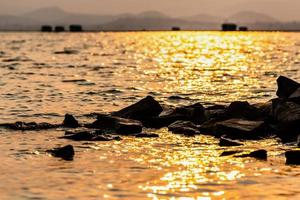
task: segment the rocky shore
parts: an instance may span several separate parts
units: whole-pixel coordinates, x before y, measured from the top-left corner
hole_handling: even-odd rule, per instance
[[[264,103],[256,104],[251,104],[247,102],[236,101],[231,103],[227,106],[221,105],[217,105],[205,107],[199,103],[175,108],[166,108],[152,97],[148,96],[136,103],[118,111],[104,114],[95,114],[95,120],[91,123],[81,123],[72,115],[66,113],[64,121],[60,124],[40,123],[32,122],[30,123],[20,122],[0,124],[0,127],[15,130],[25,131],[34,130],[41,130],[62,128],[66,129],[65,134],[59,138],[76,141],[103,141],[122,140],[122,136],[130,136],[140,138],[156,138],[160,135],[144,132],[145,128],[157,129],[167,127],[170,132],[190,137],[201,134],[214,136],[220,140],[219,145],[223,147],[239,146],[243,147],[243,142],[247,140],[261,140],[269,138],[276,138],[281,142],[285,144],[292,144],[295,148],[286,152],[286,164],[293,165],[300,165],[300,83],[283,76],[280,76],[277,80],[278,89],[277,92],[277,98],[272,99]],[[267,160],[267,151],[263,149],[259,149],[249,153],[241,151],[225,151],[219,156],[250,157]],[[48,150],[47,152],[56,157],[62,158],[66,160],[72,160],[75,154],[73,146],[68,145],[64,147]]]

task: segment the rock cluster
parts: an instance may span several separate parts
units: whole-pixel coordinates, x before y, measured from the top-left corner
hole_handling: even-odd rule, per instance
[[[33,123],[18,122],[11,124],[4,124],[0,125],[15,130],[33,130],[48,129],[60,127],[67,128],[78,128],[74,131],[66,131],[65,135],[61,138],[77,141],[102,141],[121,140],[120,136],[128,136],[154,138],[159,136],[156,134],[143,133],[143,127],[156,129],[164,127],[167,127],[170,132],[187,136],[193,136],[201,134],[211,135],[221,139],[219,145],[223,147],[232,146],[241,146],[244,144],[239,140],[255,140],[264,139],[270,137],[276,137],[284,143],[293,142],[300,144],[299,138],[300,130],[300,84],[286,77],[280,76],[277,80],[278,89],[276,98],[262,104],[249,104],[248,102],[236,101],[227,106],[221,105],[216,105],[204,108],[200,103],[169,109],[164,109],[162,105],[152,97],[148,96],[136,103],[120,110],[109,114],[97,114],[97,118],[94,122],[86,124],[82,124],[72,115],[66,114],[63,123],[58,125],[54,125],[46,123]],[[286,152],[287,164],[299,164],[299,151]],[[263,159],[267,159],[267,153],[264,149],[247,154],[238,155],[241,157],[254,157]],[[224,152],[224,155],[231,155],[232,151],[228,153]]]

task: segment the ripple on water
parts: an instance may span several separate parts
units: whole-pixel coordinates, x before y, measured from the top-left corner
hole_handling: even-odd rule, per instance
[[[293,78],[299,78],[298,67],[299,50],[295,47],[300,38],[298,33],[251,33],[187,32],[137,32],[135,33],[107,33],[57,34],[35,33],[1,33],[0,46],[5,52],[0,51],[0,69],[1,122],[28,121],[38,121],[61,122],[65,113],[73,113],[82,121],[95,119],[94,115],[83,116],[84,113],[108,112],[119,109],[132,103],[147,95],[152,95],[165,104],[169,104],[175,106],[201,102],[205,105],[226,104],[234,100],[249,100],[253,103],[266,101],[273,97],[276,85],[275,79],[279,74],[288,75]],[[248,142],[243,148],[220,148],[216,139],[206,136],[187,138],[169,133],[166,129],[144,131],[159,134],[161,138],[139,139],[124,137],[122,141],[85,143],[68,141],[57,138],[64,135],[64,131],[59,129],[39,132],[12,132],[0,128],[1,137],[0,156],[0,179],[5,181],[0,183],[1,199],[59,199],[63,196],[67,199],[140,199],[201,198],[254,199],[267,198],[297,199],[299,195],[299,167],[284,165],[284,151],[295,146],[279,147],[276,141],[271,140],[257,144]],[[263,146],[271,156],[266,163],[249,158],[243,159],[230,156],[219,157],[224,150],[252,150]],[[71,143],[75,148],[76,154],[73,162],[66,162],[52,157],[44,151]]]

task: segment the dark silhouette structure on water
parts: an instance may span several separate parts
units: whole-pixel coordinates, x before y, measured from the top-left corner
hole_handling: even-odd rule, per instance
[[[70,32],[82,32],[83,30],[81,25],[73,24],[72,26],[71,24],[69,28]]]
[[[225,23],[223,24],[222,25],[222,31],[236,31],[237,29],[237,25],[233,23]]]
[[[52,32],[52,26],[48,25],[44,25],[41,27],[41,31],[44,32]]]
[[[240,26],[239,29],[239,31],[248,31],[248,27],[244,26]]]
[[[57,32],[64,32],[65,30],[64,26],[55,26],[55,27],[54,31]]]
[[[181,29],[181,28],[177,26],[173,26],[175,27],[172,27],[172,31],[180,31]]]

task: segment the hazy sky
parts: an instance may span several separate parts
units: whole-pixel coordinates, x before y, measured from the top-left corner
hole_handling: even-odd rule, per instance
[[[300,0],[0,0],[0,14],[18,14],[27,12],[40,7],[57,6],[66,10],[75,12],[99,14],[113,14],[130,12],[131,13],[136,13],[148,10],[154,10],[161,11],[172,16],[192,15],[204,13],[219,16],[227,16],[236,12],[248,10],[265,13],[283,21],[290,20],[300,20]]]

